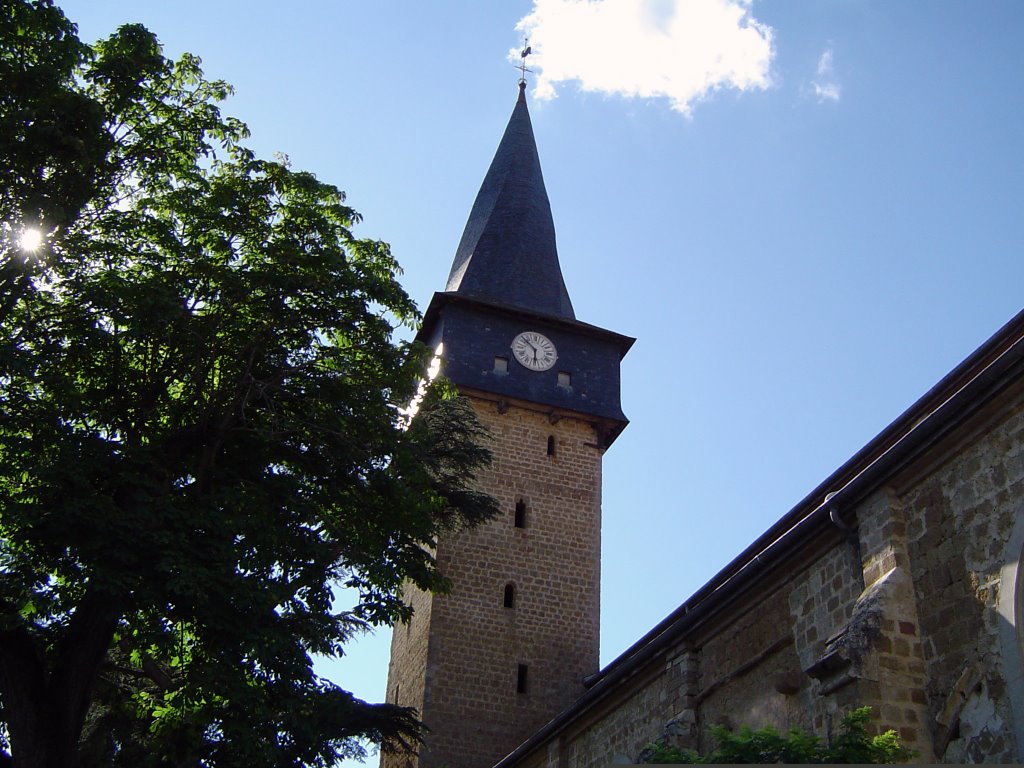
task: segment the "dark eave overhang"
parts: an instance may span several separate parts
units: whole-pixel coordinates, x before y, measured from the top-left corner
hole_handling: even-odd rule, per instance
[[[756,540],[693,595],[622,654],[587,681],[589,688],[580,698],[502,760],[494,768],[509,768],[602,700],[660,652],[682,640],[695,627],[718,612],[758,581],[758,577],[833,523],[829,518],[831,510],[847,511],[984,407],[987,403],[1024,376],[1024,310],[1017,315]]]
[[[557,328],[611,343],[617,346],[620,352],[620,360],[627,353],[635,341],[635,338],[627,336],[576,320],[548,314],[530,311],[521,307],[454,292],[435,292],[425,313],[421,328],[416,337],[420,341],[427,342],[445,306],[454,304],[476,309],[486,312],[498,312],[507,317],[518,317],[527,322],[539,323],[548,327]]]

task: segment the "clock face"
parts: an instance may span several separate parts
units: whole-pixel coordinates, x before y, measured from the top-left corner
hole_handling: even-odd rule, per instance
[[[557,354],[554,344],[542,334],[530,331],[526,331],[517,335],[512,341],[511,348],[517,360],[526,368],[536,371],[542,371],[550,369],[555,363],[557,359]]]

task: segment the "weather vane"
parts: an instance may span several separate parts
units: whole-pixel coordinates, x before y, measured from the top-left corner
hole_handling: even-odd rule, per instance
[[[524,38],[524,47],[520,55],[521,57],[521,64],[516,67],[521,70],[520,84],[525,86],[526,82],[525,74],[528,72],[534,72],[526,67],[526,59],[532,52],[528,36]]]

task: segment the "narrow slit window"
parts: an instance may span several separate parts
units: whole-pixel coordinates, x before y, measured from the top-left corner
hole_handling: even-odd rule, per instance
[[[505,585],[504,590],[503,603],[505,608],[514,608],[515,602],[515,588],[513,584],[510,583]]]
[[[524,664],[519,664],[517,670],[517,693],[524,694],[527,692],[527,681],[528,667]]]
[[[514,526],[517,528],[526,528],[526,504],[524,500],[520,499],[516,502],[514,518]]]
[[[554,456],[556,453],[556,438],[552,435],[547,438],[547,456]]]
[[[502,374],[508,372],[508,357],[496,356],[494,359],[494,373],[498,373]]]

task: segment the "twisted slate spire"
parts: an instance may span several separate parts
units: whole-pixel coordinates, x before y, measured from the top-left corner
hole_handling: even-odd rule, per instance
[[[517,307],[540,314],[575,319],[558,261],[553,221],[525,97],[525,83],[521,82],[518,99],[501,141],[478,194],[456,253],[446,290],[478,299]]]

